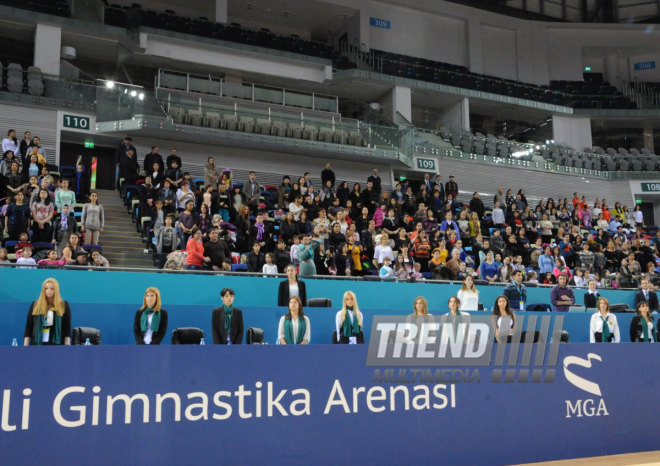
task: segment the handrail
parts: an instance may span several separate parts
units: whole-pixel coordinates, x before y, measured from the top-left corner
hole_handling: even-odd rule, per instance
[[[272,103],[287,106],[287,94],[292,95],[305,96],[311,99],[311,107],[303,107],[318,111],[328,111],[334,113],[338,113],[338,97],[329,95],[298,90],[294,89],[282,88],[264,84],[245,82],[237,83],[227,82],[225,78],[210,74],[206,75],[200,75],[163,69],[161,67],[156,78],[156,88],[177,89],[166,85],[168,84],[163,82],[163,77],[169,75],[175,77],[177,76],[185,78],[185,92],[195,92],[195,90],[191,90],[191,79],[196,79],[202,82],[218,83],[217,92],[215,95],[226,97],[235,97],[225,93],[225,88],[233,86],[246,87],[250,89],[250,98],[245,100],[257,101],[255,90],[259,89],[268,90],[281,91],[282,95],[282,102],[270,102]],[[334,104],[332,108],[320,107],[321,99]],[[200,91],[208,94],[211,89],[201,90]],[[299,105],[293,105],[299,107]]]

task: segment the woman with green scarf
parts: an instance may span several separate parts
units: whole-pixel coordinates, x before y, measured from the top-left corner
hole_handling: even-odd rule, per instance
[[[61,299],[58,282],[53,278],[48,278],[43,282],[39,298],[31,304],[28,312],[24,336],[24,345],[71,345],[71,313],[68,302]]]
[[[345,291],[343,298],[343,305],[341,310],[336,313],[336,342],[342,344],[364,344],[364,335],[362,331],[363,317],[359,309],[356,296],[352,291]]]
[[[451,296],[448,301],[449,312],[441,317],[440,328],[445,330],[444,323],[451,323],[453,332],[456,337],[456,341],[468,342],[469,333],[470,317],[468,312],[460,310],[461,300],[456,296]],[[464,324],[464,330],[461,335],[458,334],[459,324]]]
[[[304,314],[303,309],[302,301],[299,297],[295,296],[290,298],[288,304],[289,310],[287,314],[280,318],[278,330],[278,338],[280,344],[295,344],[297,345],[309,343],[311,331],[309,318]]]
[[[161,308],[161,298],[159,290],[154,287],[149,287],[145,292],[143,300],[143,305],[136,313],[134,321],[134,334],[137,345],[159,345],[167,332],[168,318],[167,311]]]
[[[637,307],[637,315],[633,317],[630,326],[630,336],[631,342],[657,342],[657,329],[654,324],[654,317],[650,314],[649,303],[646,301],[640,301]]]
[[[212,317],[212,332],[214,344],[242,344],[244,327],[242,312],[240,309],[234,307],[234,302],[235,294],[232,288],[222,288],[221,295],[223,305],[213,310]]]
[[[620,332],[616,315],[610,312],[610,304],[608,300],[601,297],[598,301],[597,305],[598,311],[592,315],[590,322],[590,343],[597,343],[604,342],[608,343],[612,342],[616,343],[620,343]]]

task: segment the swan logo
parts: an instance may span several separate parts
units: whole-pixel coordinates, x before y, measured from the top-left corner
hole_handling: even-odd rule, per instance
[[[566,380],[573,385],[581,390],[599,398],[580,399],[575,401],[565,400],[566,406],[566,418],[579,417],[609,416],[601,391],[599,384],[585,378],[574,373],[571,369],[572,365],[588,369],[592,369],[592,361],[602,362],[601,356],[594,353],[589,353],[586,359],[575,356],[567,356],[563,361],[563,369]]]

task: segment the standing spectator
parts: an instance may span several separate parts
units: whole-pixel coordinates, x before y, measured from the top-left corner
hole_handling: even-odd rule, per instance
[[[24,196],[23,192],[19,192],[14,195],[14,201],[7,207],[4,218],[5,219],[4,223],[5,229],[8,233],[10,240],[18,240],[21,233],[27,233],[29,230],[31,211],[30,207],[24,202]]]
[[[69,205],[64,204],[56,221],[53,232],[53,244],[56,245],[56,249],[60,254],[64,247],[68,244],[70,235],[76,233],[77,233],[77,223],[73,211],[71,211]]]
[[[252,246],[252,251],[249,252],[246,257],[246,261],[248,269],[248,272],[255,272],[253,273],[261,272],[265,263],[265,259],[264,255],[261,251],[261,244],[257,241],[255,241]]]
[[[182,168],[182,161],[181,157],[177,154],[177,149],[173,148],[172,147],[170,155],[167,157],[166,162],[167,168],[170,169],[174,167],[174,162],[176,162],[176,167],[180,169]]]
[[[316,268],[314,260],[314,251],[319,248],[320,243],[321,242],[315,239],[312,242],[312,238],[308,235],[302,236],[302,240],[298,247],[298,252],[297,256],[300,263],[300,276],[311,276],[316,274]]]
[[[328,181],[332,182],[331,183],[330,187],[334,187],[336,179],[335,178],[335,174],[332,170],[331,167],[331,163],[327,162],[325,165],[325,169],[321,172],[321,176],[322,186],[326,186]]]
[[[144,157],[143,166],[146,173],[149,173],[153,168],[154,163],[159,163],[160,170],[164,170],[164,162],[162,157],[159,153],[159,148],[155,145],[151,147],[151,152]]]
[[[204,179],[205,185],[207,188],[210,184],[215,189],[217,188],[217,184],[219,177],[219,172],[214,163],[213,157],[208,157],[207,162],[204,168]]]
[[[277,194],[277,208],[283,210],[288,209],[288,205],[290,200],[289,196],[291,191],[290,178],[288,175],[285,175],[282,180],[282,183],[278,189]]]
[[[208,257],[204,258],[204,248],[202,242],[202,233],[200,229],[194,228],[186,244],[186,250],[187,254],[186,261],[186,270],[201,270],[205,262],[211,261]]]
[[[525,310],[526,296],[526,287],[523,283],[523,273],[519,270],[515,270],[512,275],[512,280],[505,286],[503,293],[509,300],[511,307],[523,311]]]
[[[76,197],[74,192],[69,190],[69,179],[65,178],[61,180],[60,189],[56,191],[55,196],[55,204],[57,208],[58,212],[62,210],[63,205],[67,204],[71,207],[75,207],[76,203]]]
[[[579,266],[581,268],[588,274],[594,271],[595,254],[589,249],[589,243],[585,242],[582,245],[582,251],[578,254]]]
[[[453,175],[452,175],[450,176],[449,177],[449,181],[446,183],[445,188],[445,194],[448,199],[449,195],[451,195],[453,200],[456,201],[458,196],[458,187],[457,183],[456,183]]]
[[[208,239],[204,243],[204,254],[205,260],[211,267],[215,271],[231,271],[231,254],[228,246],[224,239],[219,238],[220,231],[217,227],[212,227],[208,234]],[[210,259],[207,262],[206,258]]]
[[[89,185],[90,187],[89,178],[85,171],[85,167],[81,164],[77,164],[76,168],[76,172],[74,176],[71,181],[73,190],[75,192],[77,203],[84,204],[87,200],[90,190]]]
[[[12,151],[13,154],[20,154],[20,148],[19,143],[16,136],[16,132],[13,128],[7,131],[7,137],[3,139],[2,144],[2,152],[6,154],[6,151]]]
[[[474,191],[473,196],[470,202],[469,207],[472,212],[476,212],[480,220],[482,219],[485,211],[484,205],[482,201],[479,197],[479,193]],[[454,195],[454,200],[456,197]]]
[[[657,312],[659,309],[659,303],[657,295],[654,291],[651,290],[651,284],[648,276],[644,276],[641,280],[641,290],[635,293],[635,307],[637,308],[641,302],[646,302],[651,312]]]
[[[367,187],[362,193],[360,202],[363,206],[367,207],[370,214],[373,215],[373,214],[378,206],[379,198],[380,194],[376,189],[372,180],[370,176],[367,182]]]
[[[99,245],[99,234],[103,231],[104,223],[104,210],[102,205],[98,204],[98,193],[94,191],[90,194],[90,201],[83,206],[81,222],[81,232],[85,232],[85,244]]]
[[[256,171],[250,171],[249,176],[249,180],[243,185],[242,192],[244,194],[246,199],[246,203],[249,207],[252,214],[256,216],[258,209],[259,205],[259,201],[261,194],[262,188],[260,184],[256,181]]]
[[[31,207],[33,222],[33,233],[32,242],[50,242],[52,237],[51,223],[54,213],[54,206],[51,201],[51,197],[46,189],[40,189],[38,199]]]
[[[120,170],[119,178],[117,180],[117,189],[120,189],[119,180],[122,176],[121,171],[121,167],[122,161],[126,156],[129,151],[132,151],[133,156],[137,159],[137,149],[133,146],[132,142],[132,138],[130,136],[126,136],[123,141],[118,148],[115,155],[115,163]]]
[[[165,180],[170,182],[172,189],[176,190],[184,179],[183,173],[179,167],[177,161],[173,160],[171,165],[165,171],[164,176]]]
[[[372,175],[370,175],[367,179],[367,185],[370,181],[372,183],[373,189],[376,193],[379,200],[381,193],[381,179],[378,174],[378,169],[373,169],[372,171]]]
[[[608,300],[602,297],[598,302],[598,311],[591,315],[589,337],[591,343],[601,342],[612,343],[610,342],[619,343],[620,341],[620,333],[616,315],[610,312],[610,304]]]
[[[212,315],[212,332],[214,344],[242,344],[244,329],[242,310],[234,307],[235,294],[232,288],[224,288],[221,290],[222,306],[214,309]]]
[[[125,185],[136,185],[139,169],[139,165],[137,161],[137,157],[132,149],[130,149],[120,158],[119,174],[120,180],[122,177],[125,181]]]
[[[439,198],[443,203],[446,198],[446,194],[444,186],[442,182],[441,175],[437,174],[435,178],[432,189],[439,192]]]
[[[552,302],[554,312],[567,312],[570,306],[574,305],[575,299],[572,289],[567,287],[568,277],[565,273],[560,273],[557,278],[558,284],[551,289],[551,304]],[[609,309],[609,302],[608,307]]]
[[[21,161],[24,161],[27,155],[27,151],[32,141],[31,131],[25,131],[23,140],[21,140],[19,148]]]

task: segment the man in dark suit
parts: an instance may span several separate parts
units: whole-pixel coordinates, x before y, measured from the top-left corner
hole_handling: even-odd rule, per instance
[[[331,168],[331,164],[329,163],[330,162],[326,163],[325,168],[321,173],[322,186],[326,186],[326,182],[329,181],[331,182],[331,186],[334,187],[336,179],[335,177],[335,173],[333,172]]]
[[[373,169],[372,171],[372,175],[367,178],[367,182],[371,182],[373,187],[373,190],[377,193],[378,197],[380,197],[381,191],[381,179],[378,174],[378,169]]]
[[[635,293],[635,309],[641,301],[645,301],[649,303],[649,308],[651,312],[658,311],[659,307],[659,303],[658,298],[656,293],[650,289],[651,285],[650,281],[648,277],[644,276],[641,281],[641,290]]]
[[[435,180],[433,183],[433,189],[429,192],[432,192],[437,189],[440,193],[440,198],[443,203],[446,199],[444,186],[442,182],[442,179],[440,174],[439,174],[435,176]]]
[[[132,139],[130,136],[126,136],[123,141],[118,148],[115,155],[115,163],[117,167],[121,169],[120,165],[125,157],[129,150],[132,151],[133,156],[137,161],[137,151],[135,147],[132,143]],[[118,190],[121,188],[119,184],[119,179],[123,176],[120,175],[116,181],[116,187]]]
[[[445,192],[446,196],[452,195],[452,200],[456,201],[458,194],[458,186],[455,180],[454,176],[450,176],[448,181],[445,186]]]
[[[244,325],[242,311],[233,306],[235,294],[232,288],[223,288],[221,294],[223,305],[213,310],[212,317],[212,332],[214,344],[242,344],[243,339]]]
[[[152,146],[150,153],[146,155],[143,164],[144,169],[147,174],[152,174],[154,166],[152,165],[156,162],[159,162],[160,171],[164,171],[164,164],[162,156],[159,153],[159,148],[156,146]]]

